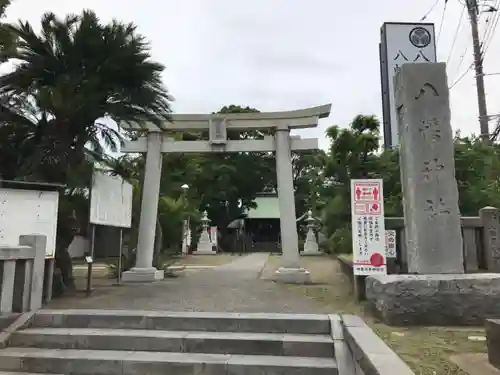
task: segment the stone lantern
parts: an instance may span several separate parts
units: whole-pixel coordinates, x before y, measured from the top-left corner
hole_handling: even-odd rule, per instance
[[[306,221],[308,230],[306,238],[304,245],[304,249],[301,254],[305,256],[314,255],[320,255],[322,254],[319,250],[318,242],[317,241],[315,232],[316,226],[316,221],[317,219],[313,217],[311,209],[307,212],[307,216],[304,220]]]
[[[196,255],[215,255],[216,251],[212,249],[214,248],[210,239],[208,230],[210,221],[212,221],[208,217],[207,211],[204,211],[201,221],[202,223],[202,231],[198,242],[196,251],[193,253]]]

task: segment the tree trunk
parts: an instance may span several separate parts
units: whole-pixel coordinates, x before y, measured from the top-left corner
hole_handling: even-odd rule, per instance
[[[56,247],[55,260],[55,266],[60,270],[60,274],[63,284],[64,284],[61,289],[65,290],[66,289],[74,290],[76,287],[74,278],[73,274],[72,259],[70,255],[68,250],[69,246],[73,240],[74,236],[71,236],[71,238],[60,238],[60,237],[56,239],[58,246]]]

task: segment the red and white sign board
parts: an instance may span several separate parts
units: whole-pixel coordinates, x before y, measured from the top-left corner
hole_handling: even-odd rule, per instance
[[[355,275],[378,275],[387,273],[386,260],[386,245],[384,215],[383,204],[383,181],[380,179],[364,179],[362,180],[351,180],[351,198],[352,220],[353,256],[353,267]]]

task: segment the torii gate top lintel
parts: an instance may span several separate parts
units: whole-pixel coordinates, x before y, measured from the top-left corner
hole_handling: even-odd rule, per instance
[[[172,122],[166,122],[162,130],[152,123],[140,124],[121,124],[122,128],[130,130],[146,130],[156,132],[164,130],[170,130],[177,131],[203,129],[208,129],[212,120],[224,120],[229,128],[243,130],[271,128],[285,126],[291,129],[312,128],[318,126],[318,119],[328,117],[331,110],[331,103],[325,105],[290,111],[245,113],[213,114],[172,114]]]

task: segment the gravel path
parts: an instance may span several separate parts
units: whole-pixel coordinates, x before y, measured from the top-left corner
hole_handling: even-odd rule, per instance
[[[110,288],[97,292],[89,298],[79,297],[71,297],[54,300],[47,308],[83,308],[106,309],[131,309],[177,311],[230,312],[294,313],[326,313],[326,309],[312,300],[289,291],[286,286],[280,285],[270,281],[263,281],[258,278],[268,259],[268,254],[258,253],[242,257],[231,263],[208,270],[189,272],[177,278],[172,278],[152,284],[128,285]]]

